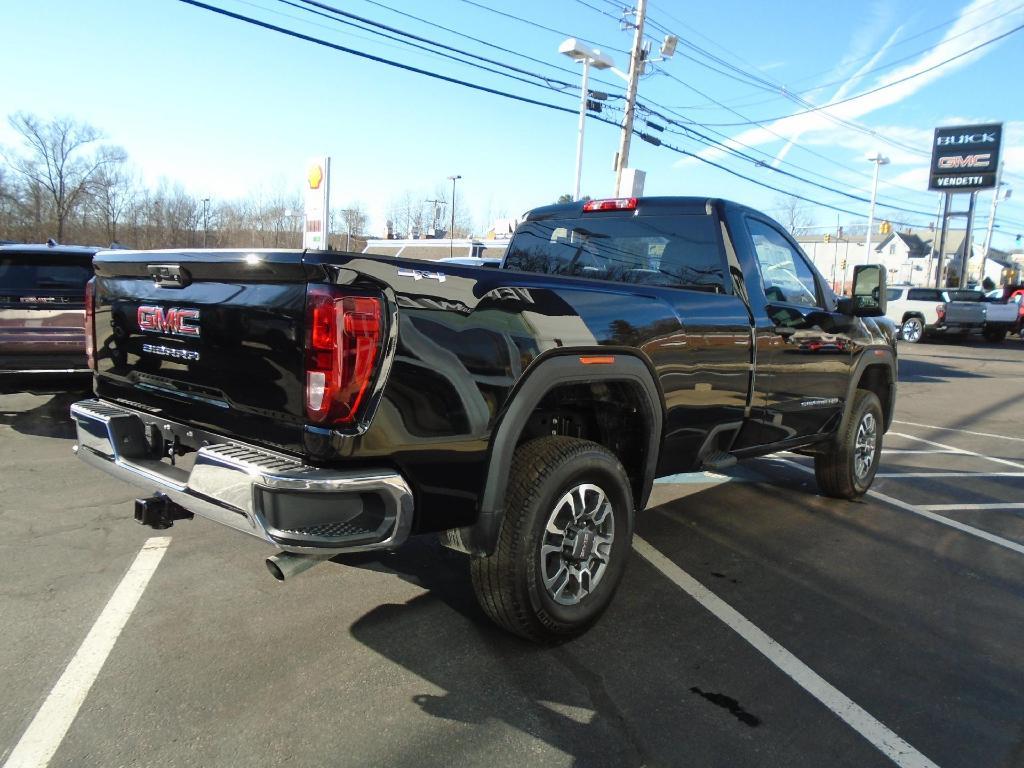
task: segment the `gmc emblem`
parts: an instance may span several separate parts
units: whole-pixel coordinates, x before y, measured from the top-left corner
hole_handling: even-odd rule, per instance
[[[979,153],[981,154],[963,155],[956,155],[939,157],[937,163],[938,168],[944,170],[963,168],[987,168],[991,163],[991,153]]]
[[[157,306],[139,306],[137,312],[137,318],[139,329],[144,332],[168,334],[189,337],[200,337],[199,323],[200,313],[197,309],[174,308],[163,309]]]

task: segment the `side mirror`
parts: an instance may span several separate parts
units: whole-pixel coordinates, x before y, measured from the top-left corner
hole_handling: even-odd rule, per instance
[[[852,314],[859,317],[873,317],[885,315],[887,306],[887,275],[885,266],[878,264],[856,266],[853,273]]]

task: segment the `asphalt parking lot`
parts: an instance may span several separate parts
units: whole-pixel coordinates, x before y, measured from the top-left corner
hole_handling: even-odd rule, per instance
[[[424,539],[383,557],[350,556],[280,585],[263,568],[268,547],[205,521],[178,524],[163,535],[131,522],[132,489],[73,460],[67,406],[81,394],[0,394],[0,605],[4,640],[0,647],[0,766],[450,766],[867,766],[1018,767],[1024,765],[1024,344],[1011,339],[1002,345],[935,343],[902,348],[897,415],[873,492],[859,504],[817,497],[809,459],[788,454],[749,462],[724,475],[698,474],[664,478],[638,525],[637,551],[611,610],[588,635],[554,649],[529,646],[490,626],[472,599],[466,559]]]

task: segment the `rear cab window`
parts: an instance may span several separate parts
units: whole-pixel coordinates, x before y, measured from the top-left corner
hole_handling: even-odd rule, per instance
[[[943,302],[945,300],[939,290],[931,289],[912,289],[908,291],[908,300],[913,301]]]
[[[623,283],[655,285],[717,293],[727,293],[725,261],[714,219],[707,214],[685,214],[638,216],[614,216],[597,213],[574,217],[545,219],[525,222],[516,230],[502,268],[527,272],[588,278]]]
[[[77,302],[84,302],[85,286],[92,275],[91,255],[73,253],[0,251],[0,300],[11,301],[33,296],[44,297],[58,297]]]

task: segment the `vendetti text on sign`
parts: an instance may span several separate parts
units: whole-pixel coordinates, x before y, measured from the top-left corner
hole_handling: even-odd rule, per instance
[[[928,189],[949,192],[962,191],[967,192],[993,188],[995,185],[1003,125],[991,124],[935,128]]]

